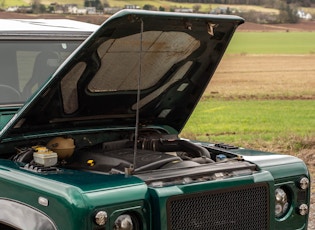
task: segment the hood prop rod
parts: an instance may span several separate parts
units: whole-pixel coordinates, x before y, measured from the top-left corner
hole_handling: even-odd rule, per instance
[[[141,89],[141,85],[142,69],[142,55],[143,35],[143,21],[144,20],[140,19],[141,25],[140,37],[139,64],[139,72],[137,80],[137,90],[136,115],[134,139],[134,148],[133,165],[127,170],[126,174],[129,175],[134,173],[136,168],[136,161],[138,148],[137,147],[138,138],[139,126],[139,105]]]

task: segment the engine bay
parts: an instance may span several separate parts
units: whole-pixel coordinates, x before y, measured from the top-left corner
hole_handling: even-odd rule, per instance
[[[109,175],[114,174],[131,174],[139,177],[147,182],[154,183],[161,180],[165,181],[186,180],[188,175],[191,181],[194,178],[199,181],[206,176],[207,180],[220,179],[241,173],[250,174],[256,170],[254,165],[245,161],[239,156],[230,152],[229,149],[233,149],[238,147],[221,144],[209,144],[194,142],[169,135],[143,135],[139,137],[136,142],[131,134],[129,138],[114,139],[109,141],[99,137],[83,136],[78,137],[60,136],[34,142],[30,142],[30,145],[16,148],[18,152],[10,159],[16,162],[20,162],[22,168],[28,170],[39,173],[46,172],[59,172],[67,169],[100,173]]]
[[[67,166],[74,169],[80,168],[86,170],[90,170],[109,173],[124,173],[126,169],[133,167],[135,173],[140,172],[171,168],[188,167],[214,162],[210,157],[209,152],[201,147],[184,140],[176,140],[154,139],[149,140],[148,139],[138,140],[136,154],[133,145],[133,141],[126,140],[103,143],[101,148],[78,151]]]

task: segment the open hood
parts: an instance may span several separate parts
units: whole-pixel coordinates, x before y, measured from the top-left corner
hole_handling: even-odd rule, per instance
[[[0,139],[40,134],[46,135],[53,132],[100,128],[135,127],[137,111],[139,115],[138,122],[140,126],[167,126],[179,133],[188,119],[209,82],[237,26],[243,22],[242,18],[234,16],[224,16],[204,14],[186,14],[127,10],[119,12],[111,17],[94,33],[67,59],[44,85],[19,111],[1,131]]]

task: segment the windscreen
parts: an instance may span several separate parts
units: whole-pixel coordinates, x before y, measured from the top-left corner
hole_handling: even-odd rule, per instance
[[[51,76],[58,67],[74,50],[83,41],[24,41],[21,40],[17,41],[0,41],[0,70],[1,68],[0,77],[0,104],[4,105],[7,104],[21,104],[31,97],[34,92]]]

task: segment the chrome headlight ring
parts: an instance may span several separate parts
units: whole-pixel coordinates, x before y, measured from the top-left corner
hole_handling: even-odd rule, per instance
[[[288,199],[288,193],[284,188],[280,187],[279,187],[275,189],[275,217],[278,218],[279,218],[285,215],[288,211],[290,207]]]

